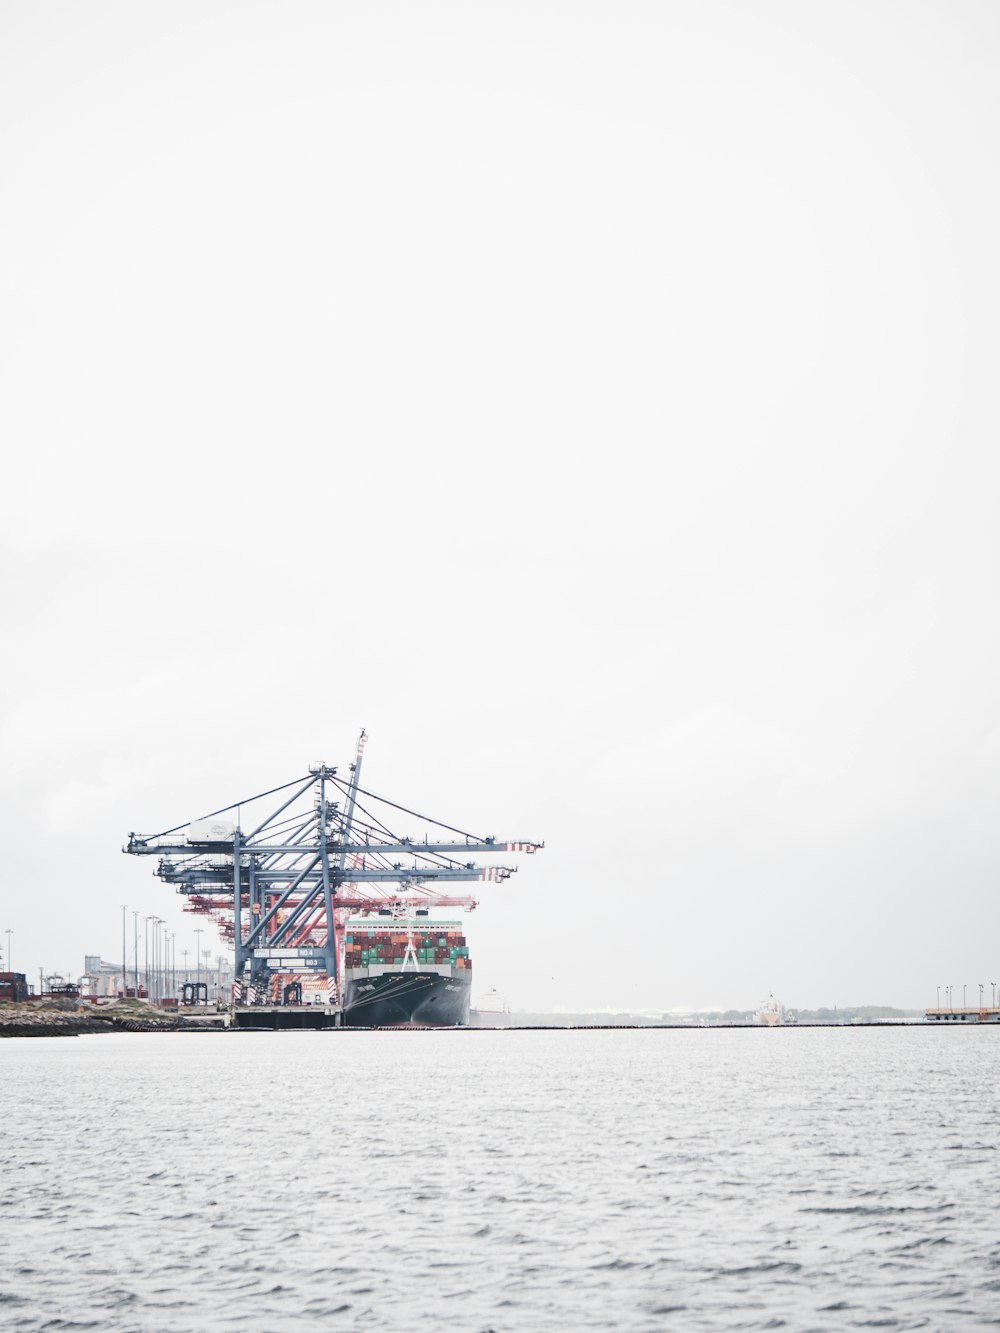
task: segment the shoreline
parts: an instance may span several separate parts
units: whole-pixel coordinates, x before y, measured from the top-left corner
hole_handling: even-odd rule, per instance
[[[210,1017],[192,1018],[186,1015],[146,1012],[131,1005],[99,1009],[83,1008],[73,1004],[46,1006],[29,1001],[24,1005],[0,1007],[0,1038],[78,1036],[106,1034],[111,1032],[222,1031],[225,1027],[225,1015],[212,1013]]]

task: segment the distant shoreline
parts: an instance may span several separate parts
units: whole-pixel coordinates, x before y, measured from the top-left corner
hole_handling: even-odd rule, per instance
[[[133,1021],[67,1020],[62,1022],[0,1021],[0,1039],[21,1037],[42,1038],[67,1037],[108,1034],[161,1033],[167,1035],[190,1035],[194,1033],[266,1033],[283,1034],[301,1032],[344,1034],[362,1034],[368,1032],[450,1033],[463,1032],[515,1033],[522,1032],[615,1032],[660,1031],[698,1033],[717,1031],[779,1031],[848,1029],[869,1031],[890,1028],[907,1028],[916,1030],[995,1027],[1000,1031],[1000,1024],[977,1023],[965,1025],[932,1023],[925,1020],[849,1021],[838,1023],[805,1023],[768,1026],[750,1023],[716,1024],[542,1024],[528,1025],[441,1027],[402,1026],[396,1027],[355,1027],[283,1028],[264,1024],[227,1027],[220,1018],[217,1022],[143,1023]]]
[[[677,1020],[649,1018],[638,1014],[609,1015],[581,1012],[564,1014],[526,1013],[504,1015],[505,1021],[494,1024],[484,1023],[482,1014],[476,1023],[458,1028],[405,1026],[369,1028],[335,1027],[331,1012],[306,1006],[241,1008],[233,1012],[214,1009],[165,1009],[130,1000],[107,1006],[84,1005],[65,1000],[32,1000],[0,1006],[0,1037],[84,1036],[105,1033],[150,1033],[314,1031],[333,1032],[393,1031],[546,1032],[637,1031],[702,1032],[716,1030],[772,1030],[772,1025],[754,1023],[748,1015],[696,1015]],[[773,1025],[784,1030],[829,1028],[868,1029],[911,1027],[996,1026],[1000,1023],[928,1023],[922,1011],[867,1012],[859,1007],[834,1017],[832,1012]]]

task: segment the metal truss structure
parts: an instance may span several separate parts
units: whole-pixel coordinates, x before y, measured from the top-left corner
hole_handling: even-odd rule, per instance
[[[275,993],[303,980],[327,983],[328,1002],[337,1005],[343,973],[343,939],[347,918],[354,915],[409,919],[426,915],[433,906],[474,909],[477,900],[467,896],[444,896],[439,887],[462,881],[505,880],[516,871],[510,864],[483,866],[467,858],[484,853],[535,852],[545,844],[529,841],[508,842],[467,833],[367,791],[359,785],[367,733],[362,730],[348,780],[321,762],[293,781],[152,836],[128,835],[127,854],[158,857],[156,875],[188,898],[187,909],[212,918],[235,951],[235,993]],[[399,835],[388,825],[404,813],[423,825],[423,838]],[[280,795],[280,804],[260,819],[263,802]]]

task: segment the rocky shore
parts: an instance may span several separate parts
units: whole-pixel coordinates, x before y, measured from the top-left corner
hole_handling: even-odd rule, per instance
[[[223,1028],[223,1017],[215,1013],[194,1018],[183,1014],[167,1013],[152,1006],[132,1001],[98,1006],[66,1000],[30,1000],[16,1004],[6,1004],[0,1007],[0,1038],[74,1036],[115,1032],[142,1032],[203,1031]]]

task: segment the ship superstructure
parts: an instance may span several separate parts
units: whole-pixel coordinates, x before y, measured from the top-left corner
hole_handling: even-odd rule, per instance
[[[362,731],[348,778],[319,762],[303,777],[152,836],[130,834],[126,852],[158,857],[156,875],[187,898],[186,910],[212,918],[234,952],[233,1002],[240,1004],[324,1003],[341,1014],[344,1023],[370,1026],[404,1022],[463,1023],[468,1019],[471,961],[460,923],[433,920],[442,909],[473,910],[476,898],[446,894],[451,883],[507,879],[516,869],[507,861],[487,866],[469,858],[490,854],[533,853],[545,844],[533,840],[503,841],[466,832],[360,787],[366,736]],[[396,831],[403,816],[415,822],[417,834]]]

